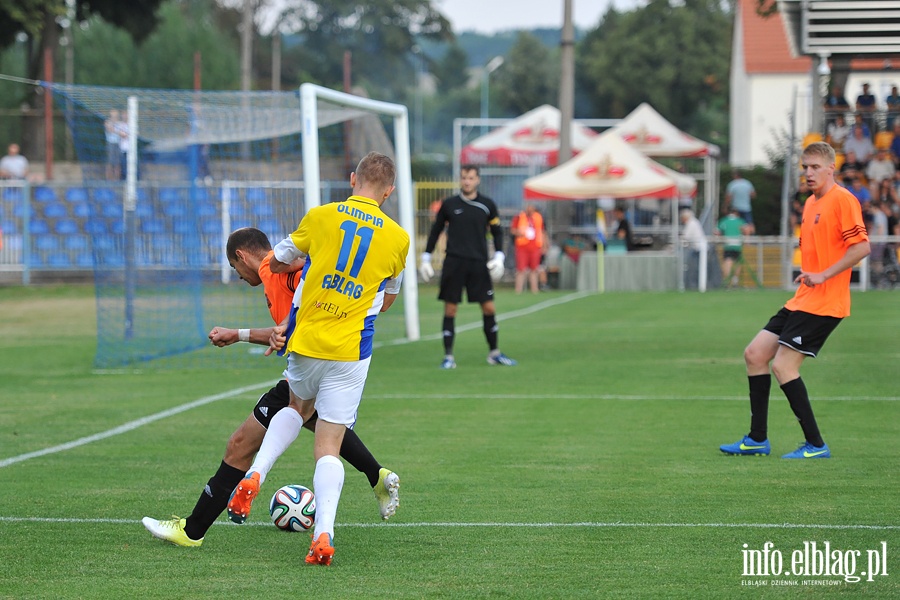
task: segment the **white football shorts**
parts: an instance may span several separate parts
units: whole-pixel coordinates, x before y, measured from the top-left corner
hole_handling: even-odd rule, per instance
[[[309,400],[315,398],[315,407],[319,418],[331,423],[342,424],[352,430],[357,418],[358,409],[367,377],[371,357],[358,361],[343,362],[311,358],[292,352],[288,354],[287,368],[284,373],[292,392],[301,400]]]

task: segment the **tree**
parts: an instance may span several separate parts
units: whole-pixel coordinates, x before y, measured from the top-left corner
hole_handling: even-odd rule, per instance
[[[453,43],[447,50],[442,59],[434,65],[432,71],[437,80],[437,87],[441,94],[446,94],[458,89],[466,86],[469,80],[468,67],[468,56],[465,50],[457,43]]]
[[[189,89],[193,86],[193,57],[196,51],[201,54],[201,84],[204,89],[237,89],[239,85],[239,59],[235,42],[217,26],[213,12],[197,13],[191,2],[169,2],[162,7],[159,14],[159,23],[155,31],[147,37],[139,48],[126,33],[97,18],[89,20],[86,26],[76,31],[76,46],[78,50],[75,77],[75,83],[110,86]]]
[[[42,80],[44,49],[55,50],[58,45],[60,30],[59,20],[67,14],[66,0],[0,0],[0,50],[12,45],[19,34],[25,34],[27,38],[25,57],[26,64],[25,75],[28,79]],[[126,31],[136,40],[141,41],[152,32],[158,21],[157,12],[163,0],[74,0],[76,21],[81,22],[94,15]],[[31,128],[38,126],[32,121],[26,121],[22,136],[23,152],[28,153],[33,141],[41,137]],[[22,95],[22,100],[36,106],[40,100],[35,94]]]
[[[24,33],[31,39],[40,41],[36,49],[29,58],[29,75],[36,80],[40,69],[40,63],[44,48],[56,48],[59,35],[59,26],[57,19],[67,15],[66,0],[0,0],[0,49],[9,47],[20,33]],[[83,21],[92,15],[98,16],[110,23],[128,32],[135,40],[140,41],[152,32],[158,22],[157,11],[164,0],[130,0],[126,3],[119,0],[75,0],[75,21]]]
[[[433,6],[432,0],[373,0],[352,2],[337,0],[288,0],[283,16],[284,26],[298,32],[302,38],[302,63],[293,65],[293,69],[305,69],[314,80],[331,87],[340,87],[342,80],[344,51],[352,52],[353,84],[367,87],[373,96],[391,99],[399,97],[414,80],[414,68],[408,58],[418,38],[449,40],[453,38],[448,20]]]
[[[731,15],[718,0],[686,0],[676,3],[665,0],[650,0],[646,6],[627,13],[617,13],[613,8],[608,11],[599,26],[588,34],[578,47],[577,70],[578,83],[590,101],[592,116],[622,117],[646,100],[677,126],[690,130],[697,115],[713,104],[725,108],[727,98],[731,35]],[[694,131],[698,136],[707,132]]]
[[[557,64],[550,49],[535,36],[527,32],[520,32],[506,57],[503,66],[494,76],[497,102],[503,112],[512,116],[517,116],[543,104],[556,104],[558,93],[559,78]]]

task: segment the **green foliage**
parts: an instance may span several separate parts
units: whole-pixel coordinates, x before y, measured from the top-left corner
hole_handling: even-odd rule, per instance
[[[0,0],[0,49],[13,44],[16,34],[23,32],[33,38],[42,39],[41,48],[48,47],[46,41],[55,40],[58,33],[56,19],[67,14],[66,0]],[[123,29],[136,39],[140,41],[152,32],[157,23],[157,11],[164,0],[130,0],[126,2],[119,0],[75,0],[76,21],[81,21],[95,15],[116,26]]]
[[[689,0],[676,4],[667,0],[651,0],[645,7],[621,14],[612,9],[608,11],[599,27],[589,33],[578,48],[577,81],[592,103],[592,114],[621,118],[642,102],[648,102],[675,125],[686,128],[701,107],[712,105],[714,100],[727,98],[731,31],[731,16],[718,0]]]
[[[818,358],[802,366],[812,402],[834,459],[786,462],[776,455],[793,450],[802,433],[777,387],[773,386],[770,425],[773,457],[722,457],[717,446],[745,434],[748,415],[742,347],[786,298],[784,291],[606,294],[575,298],[554,292],[537,297],[498,290],[502,347],[521,362],[516,368],[488,367],[478,305],[459,305],[456,371],[439,372],[440,339],[376,348],[356,430],[376,457],[401,476],[401,504],[396,516],[382,524],[366,478],[347,465],[335,537],[337,555],[331,568],[311,568],[302,564],[309,536],[279,532],[267,521],[266,500],[282,483],[312,484],[312,437],[305,431],[274,467],[246,525],[232,526],[222,516],[198,549],[177,548],[150,537],[138,520],[188,513],[221,460],[225,442],[266,388],[279,377],[283,361],[253,357],[245,370],[90,372],[94,299],[91,288],[0,288],[0,448],[0,460],[94,435],[195,400],[256,384],[255,388],[80,446],[0,467],[0,594],[5,598],[289,598],[301,590],[334,598],[370,598],[387,589],[393,598],[718,598],[759,596],[757,589],[742,591],[742,544],[758,550],[770,540],[790,565],[790,552],[813,540],[841,550],[863,550],[858,569],[865,570],[865,552],[886,540],[890,557],[898,541],[896,455],[887,451],[900,433],[900,415],[895,372],[872,363],[898,361],[896,291],[854,294],[852,316],[839,326]],[[780,598],[852,597],[897,598],[900,581],[891,569],[889,575],[823,592],[824,586],[769,588],[774,577],[752,577]],[[442,308],[433,285],[422,289],[423,334],[439,331]]]
[[[235,47],[229,43],[227,35],[216,28],[213,22],[190,20],[176,3],[168,3],[160,10],[160,26],[138,47],[125,32],[98,19],[92,19],[84,29],[78,32],[75,46],[79,48],[76,76],[76,83],[133,87],[189,89],[193,87],[194,53],[201,52],[201,82],[204,89],[236,89],[239,85],[239,59]]]
[[[503,65],[491,78],[493,94],[504,115],[515,117],[544,104],[558,104],[559,67],[557,55],[553,52],[535,36],[527,32],[520,32]]]
[[[467,86],[469,77],[468,72],[468,55],[461,45],[457,43],[452,43],[449,47],[443,57],[433,66],[432,71],[437,80],[437,89],[442,94],[446,94],[453,90]]]
[[[367,2],[337,2],[329,0],[312,0],[306,2],[289,5],[284,13],[285,28],[291,28],[302,36],[302,48],[298,48],[304,70],[315,80],[326,86],[340,88],[342,83],[344,52],[352,52],[353,85],[361,85],[367,88],[373,96],[391,100],[401,96],[404,89],[413,84],[415,71],[408,58],[417,38],[451,40],[452,34],[449,23],[433,4],[432,0],[371,0]]]

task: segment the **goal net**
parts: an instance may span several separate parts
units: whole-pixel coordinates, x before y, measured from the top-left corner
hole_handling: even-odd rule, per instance
[[[271,322],[262,288],[253,289],[235,275],[224,254],[225,241],[232,230],[250,225],[267,233],[273,246],[293,231],[308,208],[324,203],[345,200],[350,194],[349,175],[361,157],[373,149],[395,158],[398,170],[397,190],[383,209],[414,236],[407,114],[405,106],[367,99],[307,84],[292,92],[243,92],[133,89],[53,84],[52,93],[60,96],[81,169],[82,185],[70,198],[70,210],[78,226],[70,235],[81,236],[91,249],[97,300],[97,348],[94,367],[105,369],[151,362],[155,368],[235,365],[271,367],[271,361],[247,361],[247,354],[261,354],[262,348],[242,344],[225,350],[211,347],[207,335],[214,325],[239,328],[268,326]],[[380,317],[377,341],[419,337],[416,277],[407,277],[395,307]],[[416,266],[411,250],[409,266]]]

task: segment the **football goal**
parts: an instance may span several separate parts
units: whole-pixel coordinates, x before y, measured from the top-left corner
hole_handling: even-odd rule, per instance
[[[264,230],[274,245],[293,230],[308,208],[324,203],[345,200],[350,194],[349,175],[361,157],[373,149],[393,157],[397,165],[397,190],[382,208],[415,238],[407,107],[351,95],[308,84],[293,92],[229,92],[134,89],[53,84],[53,92],[63,96],[63,105],[81,169],[83,206],[78,211],[79,235],[89,240],[93,258],[97,301],[97,368],[114,368],[153,361],[154,365],[201,366],[243,361],[250,349],[226,351],[211,348],[206,336],[212,326],[261,327],[271,322],[261,290],[254,290],[234,276],[223,251],[228,234],[238,227],[251,226]],[[404,278],[402,301],[379,319],[379,339],[419,336],[416,280],[414,275]],[[415,257],[411,247],[407,266],[415,270]]]

